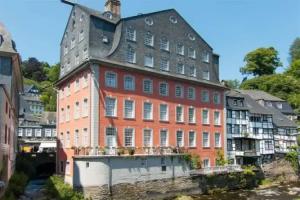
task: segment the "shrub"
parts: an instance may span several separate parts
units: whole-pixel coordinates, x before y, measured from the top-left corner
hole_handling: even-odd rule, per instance
[[[219,150],[217,152],[216,165],[219,166],[224,166],[228,163],[224,156],[224,155],[223,151]]]
[[[191,164],[193,169],[197,169],[201,168],[201,163],[202,165],[201,161],[200,156],[196,154],[192,154],[194,155],[191,155]]]
[[[298,160],[298,156],[297,147],[291,147],[291,151],[286,154],[285,159],[290,162],[292,166],[296,173],[297,171],[298,173],[298,166],[299,168]]]
[[[244,175],[248,175],[253,176],[255,175],[254,168],[255,170],[255,167],[250,165],[251,166],[244,166],[243,173]]]
[[[5,193],[4,198],[7,199],[15,199],[17,198],[24,193],[24,191],[29,179],[25,174],[26,173],[20,172],[15,172],[11,178],[10,179],[8,185],[8,187]]]
[[[46,193],[51,197],[60,200],[84,200],[84,197],[82,193],[74,191],[72,187],[69,185],[64,183],[64,181],[61,177],[57,176],[53,176],[49,178],[46,183]]]

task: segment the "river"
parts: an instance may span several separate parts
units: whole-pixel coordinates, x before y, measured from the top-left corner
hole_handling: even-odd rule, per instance
[[[294,200],[298,199],[300,200],[300,183],[296,183],[298,184],[289,184],[270,187],[271,188],[259,189],[259,188],[251,190],[245,190],[231,191],[221,192],[216,194],[210,195],[199,195],[193,196],[191,197],[195,200]]]

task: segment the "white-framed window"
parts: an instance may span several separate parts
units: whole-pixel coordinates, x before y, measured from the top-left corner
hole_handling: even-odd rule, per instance
[[[143,132],[143,146],[146,147],[152,147],[153,145],[153,133],[152,129],[144,129]]]
[[[202,61],[205,62],[209,63],[209,59],[210,61],[209,56],[209,52],[208,51],[204,51],[202,55]]]
[[[61,108],[60,113],[60,120],[59,120],[62,124],[64,121],[64,108]]]
[[[203,138],[203,147],[206,148],[210,147],[209,134],[208,132],[203,132],[203,136],[202,134]]]
[[[196,123],[196,119],[195,108],[193,107],[189,107],[188,110],[188,116],[189,120],[188,118],[189,122],[190,123]]]
[[[125,101],[124,99],[124,118],[128,119],[132,119],[135,118],[135,104],[133,100],[126,99]]]
[[[152,55],[145,55],[144,60],[144,66],[153,68],[154,63],[154,59]]]
[[[117,102],[116,98],[108,97],[106,97],[105,100],[105,112],[107,117],[116,117],[117,115]]]
[[[87,117],[89,114],[89,109],[88,100],[86,97],[83,102],[82,111],[82,115],[83,117]]]
[[[169,92],[168,83],[165,82],[161,82],[159,85],[159,94],[162,96],[168,96],[169,94]]]
[[[75,38],[74,36],[71,40],[71,48],[72,50],[75,46],[75,41],[76,43]]]
[[[80,117],[80,103],[78,102],[75,103],[75,108],[74,113],[75,111],[74,118],[75,119],[79,119]]]
[[[148,31],[149,32],[146,32],[144,40],[144,44],[150,46],[154,46],[154,37],[152,33]]]
[[[76,147],[80,146],[79,143],[79,130],[75,130],[74,139],[74,146]]]
[[[66,91],[66,95],[69,96],[70,96],[71,92],[71,88],[70,84],[67,84]]]
[[[181,74],[185,74],[185,71],[184,73],[185,69],[183,68],[185,68],[183,63],[177,63],[176,69],[176,73]]]
[[[70,121],[70,107],[68,104],[66,111],[66,113],[65,118],[66,122]]]
[[[22,137],[23,135],[23,130],[24,129],[20,128],[18,130],[18,137]]]
[[[215,134],[215,147],[220,148],[221,146],[221,134],[217,132]]]
[[[134,28],[130,27],[129,26],[126,30],[126,38],[127,40],[136,41],[136,30]]]
[[[165,71],[169,71],[169,59],[164,57],[162,57],[160,61],[160,70]]]
[[[168,145],[168,131],[166,129],[162,129],[161,131],[160,129],[160,146],[163,147],[167,147]]]
[[[189,147],[196,147],[196,135],[195,131],[189,131]]]
[[[50,128],[46,128],[45,131],[45,137],[51,137],[52,136],[51,131],[51,129]]]
[[[87,87],[88,85],[88,75],[86,72],[83,76],[83,85],[82,83],[83,88]]]
[[[124,89],[127,90],[134,91],[135,89],[135,78],[133,76],[129,75],[125,75],[124,78]]]
[[[88,129],[86,128],[83,129],[83,135],[82,133],[83,140],[82,141],[84,146],[86,147],[90,145],[89,142],[90,144],[89,140],[89,136]]]
[[[196,71],[196,67],[192,65],[193,66],[189,66],[189,73],[191,74],[188,74],[192,77],[196,77],[197,72]]]
[[[208,103],[209,101],[209,91],[207,90],[202,90],[201,93],[201,98],[202,102]]]
[[[176,85],[175,88],[175,97],[179,98],[183,98],[184,96],[184,90],[183,86],[180,85]]]
[[[182,55],[184,55],[184,45],[180,43],[178,44],[177,45],[176,50],[177,54]]]
[[[41,137],[42,136],[41,131],[42,133],[41,129],[35,129],[35,137]]]
[[[116,147],[117,143],[116,137],[117,133],[117,129],[114,127],[107,127],[106,130],[106,134],[105,143],[107,147]]]
[[[205,110],[202,110],[202,124],[209,124],[209,111],[207,109],[203,109]]]
[[[136,63],[136,52],[134,48],[130,46],[128,46],[126,54],[126,61],[129,63]]]
[[[282,103],[276,103],[276,107],[279,109],[282,109],[283,107]]]
[[[184,134],[182,130],[177,130],[176,133],[176,145],[179,147],[183,147],[184,145]]]
[[[52,129],[52,137],[57,137],[57,135],[56,128]]]
[[[80,80],[78,77],[75,81],[75,92],[79,91],[80,87]]]
[[[32,137],[32,130],[33,129],[29,128],[24,129],[26,130],[26,137]]]
[[[70,133],[71,132],[67,131],[66,136],[66,148],[70,148],[70,144],[71,146],[70,141]]]
[[[204,80],[210,80],[210,75],[209,70],[204,70],[202,75]]]
[[[105,84],[107,87],[111,87],[116,88],[117,86],[117,74],[114,72],[107,71],[106,73],[105,71]]]
[[[84,38],[84,30],[82,28],[79,34],[79,42],[83,40]]]
[[[160,49],[162,50],[169,51],[169,42],[167,38],[166,37],[162,37],[160,41]]]
[[[143,89],[144,93],[149,93],[150,95],[153,91],[153,81],[149,79],[144,79],[143,82]]]
[[[221,103],[221,99],[220,94],[219,92],[214,92],[213,96],[213,100],[214,104],[220,104]]]
[[[195,49],[192,48],[188,48],[188,57],[195,59],[196,57],[196,53]]]
[[[134,129],[132,128],[125,128],[124,131],[124,146],[127,147],[133,147],[135,146],[134,135]]]
[[[168,105],[166,104],[160,104],[160,120],[163,121],[168,121],[169,119],[168,109]]]
[[[214,125],[221,125],[221,116],[220,111],[214,111]]]
[[[144,120],[152,120],[153,118],[153,104],[149,102],[144,102],[143,113]]]
[[[203,162],[203,168],[209,168],[210,166],[210,161],[207,157],[207,159],[204,159]]]
[[[176,107],[176,122],[183,122],[184,120],[184,111],[183,106],[179,105],[177,106]]]
[[[195,98],[195,88],[193,87],[188,87],[188,92],[187,90],[188,94],[187,95],[188,99],[193,100],[195,100],[196,96]]]

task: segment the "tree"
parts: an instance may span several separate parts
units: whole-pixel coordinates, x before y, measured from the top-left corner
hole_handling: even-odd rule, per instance
[[[46,75],[44,72],[44,70],[43,63],[41,62],[37,59],[33,57],[31,57],[27,60],[23,61],[22,66],[22,70],[24,77],[37,81],[42,81],[46,80]]]
[[[300,37],[297,37],[294,41],[292,45],[290,47],[289,51],[290,57],[290,61],[292,62],[296,60],[300,59]]]
[[[282,66],[282,64],[278,56],[278,52],[272,47],[268,47],[270,48],[259,48],[255,50],[250,52],[245,56],[244,61],[246,64],[245,66],[240,68],[241,73],[249,75],[249,74],[253,74],[255,76],[259,75],[258,76],[274,74],[277,68]]]
[[[230,88],[233,89],[238,89],[239,88],[241,83],[240,82],[239,80],[235,79],[233,80],[224,80],[225,84],[225,86]]]
[[[291,64],[289,68],[287,69],[286,73],[300,79],[300,59],[298,60],[294,60]]]

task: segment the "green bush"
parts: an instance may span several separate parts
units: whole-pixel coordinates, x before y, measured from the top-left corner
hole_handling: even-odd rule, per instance
[[[15,172],[11,178],[10,178],[7,189],[4,196],[4,199],[11,200],[13,200],[17,198],[24,193],[24,191],[29,179],[25,174],[26,173],[20,172]]]
[[[194,153],[191,157],[191,164],[193,169],[197,169],[201,168],[201,165],[202,163],[199,155],[195,154]]]
[[[292,166],[296,173],[297,172],[298,172],[299,165],[298,162],[298,156],[297,147],[291,147],[291,151],[286,154],[285,159],[290,162]]]
[[[46,193],[51,197],[60,200],[84,200],[84,197],[82,193],[74,191],[72,187],[69,185],[64,183],[64,181],[61,177],[57,176],[53,176],[49,178],[46,183]]]
[[[226,159],[225,158],[223,151],[219,150],[217,151],[216,164],[218,166],[224,166],[228,163]]]
[[[243,170],[243,174],[245,175],[254,176],[255,174],[254,170],[255,168],[256,167],[249,165],[251,166],[244,166]]]

